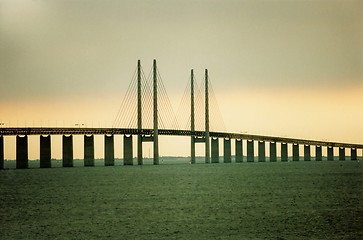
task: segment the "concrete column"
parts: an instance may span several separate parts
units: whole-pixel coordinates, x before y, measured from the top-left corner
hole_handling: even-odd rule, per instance
[[[235,162],[240,163],[244,162],[243,161],[243,152],[242,143],[242,139],[236,139],[235,142]]]
[[[339,160],[340,160],[344,161],[345,159],[345,148],[343,147],[339,147]]]
[[[133,148],[132,139],[132,135],[129,136],[125,135],[124,136],[124,165],[133,165]]]
[[[247,140],[247,162],[254,162],[254,141],[252,140]]]
[[[311,151],[310,145],[304,145],[304,161],[311,161],[311,153],[310,149]]]
[[[277,160],[277,155],[276,146],[276,142],[270,142],[270,162],[276,162]]]
[[[293,144],[293,161],[299,161],[299,145],[297,144]]]
[[[231,139],[227,138],[225,138],[224,141],[224,163],[231,163]]]
[[[137,150],[138,157],[137,159],[138,165],[143,165],[143,160],[142,156],[143,152],[142,137],[141,133],[139,133],[137,137],[137,147],[138,145]]]
[[[50,168],[51,166],[51,135],[45,136],[40,135],[40,168]]]
[[[330,146],[328,146],[327,149],[327,160],[329,161],[333,161],[334,159],[334,148]]]
[[[283,162],[287,162],[288,160],[288,147],[287,143],[281,143],[281,161]]]
[[[114,166],[114,135],[110,135],[110,136],[105,135],[105,139],[104,137],[105,143],[105,149],[104,153],[105,157],[104,162],[105,160],[104,165],[107,166]]]
[[[62,139],[63,141],[62,151],[63,153],[63,160],[62,165],[63,163],[63,167],[73,167],[73,137],[72,135],[68,136],[63,135]]]
[[[322,161],[322,147],[320,146],[316,146],[315,150],[316,148],[316,161]]]
[[[355,148],[351,148],[351,160],[357,160],[357,149]]]
[[[212,136],[211,141],[211,151],[212,149],[211,156],[211,162],[214,163],[219,163],[219,138],[213,138]]]
[[[264,162],[266,161],[265,150],[265,142],[263,141],[259,141],[258,144],[258,161],[260,162]]]
[[[85,135],[84,136],[84,166],[94,166],[95,159],[94,158],[94,135],[89,136]]]
[[[28,139],[27,135],[26,135],[22,137],[18,136],[16,138],[16,168],[19,169],[23,169],[28,168]]]
[[[191,164],[195,164],[196,160],[195,153],[195,137],[192,133],[191,140]]]
[[[211,159],[210,158],[210,140],[209,133],[205,135],[208,136],[205,139],[205,163],[210,163]]]
[[[5,168],[4,161],[4,139],[2,135],[0,137],[0,170],[4,169]]]

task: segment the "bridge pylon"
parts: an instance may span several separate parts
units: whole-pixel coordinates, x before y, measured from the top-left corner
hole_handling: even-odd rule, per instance
[[[210,163],[210,141],[209,124],[209,98],[208,79],[208,71],[209,70],[205,69],[205,163]]]
[[[156,60],[154,58],[153,63],[153,131],[152,136],[145,136],[142,130],[142,97],[141,74],[141,65],[140,60],[138,60],[137,67],[137,94],[138,98],[137,103],[137,120],[138,136],[137,155],[138,161],[138,165],[143,165],[143,153],[142,142],[153,142],[153,164],[158,166],[159,162],[159,154],[158,133],[159,129],[158,128],[158,93],[157,89],[158,85]]]
[[[143,153],[142,146],[142,99],[141,76],[141,64],[140,60],[138,60],[137,69],[137,95],[138,99],[137,106],[138,109],[137,114],[138,112],[137,120],[138,132],[137,151],[138,165],[142,165],[143,164],[142,153]]]
[[[192,68],[191,73],[191,163],[194,164],[195,162],[195,113],[194,94],[194,72]]]
[[[195,136],[195,117],[194,86],[194,72],[192,68],[191,73],[191,163],[194,164],[195,162],[195,144],[197,143],[204,142],[205,144],[205,163],[210,163],[210,143],[209,122],[209,100],[208,75],[208,71],[209,70],[205,69],[205,133],[204,137],[200,138]]]
[[[153,111],[153,119],[154,123],[153,125],[154,127],[153,136],[154,149],[153,147],[154,153],[153,152],[154,157],[153,162],[154,165],[158,165],[159,163],[159,156],[158,137],[158,107],[157,88],[157,72],[156,61],[154,58],[153,63]]]

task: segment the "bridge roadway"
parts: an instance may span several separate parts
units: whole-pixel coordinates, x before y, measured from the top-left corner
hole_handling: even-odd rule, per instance
[[[0,128],[0,136],[33,135],[113,135],[117,134],[124,135],[138,135],[138,129],[132,128],[78,128],[44,127],[25,127],[23,128]],[[339,142],[323,141],[292,138],[258,135],[237,133],[215,132],[210,132],[210,137],[217,138],[243,139],[247,140],[260,141],[294,144],[337,147],[363,149],[363,144],[343,143]],[[159,129],[159,135],[180,136],[191,136],[192,132],[188,130]],[[142,135],[153,135],[153,129],[142,129]],[[198,137],[205,137],[205,131],[195,131],[194,135]]]

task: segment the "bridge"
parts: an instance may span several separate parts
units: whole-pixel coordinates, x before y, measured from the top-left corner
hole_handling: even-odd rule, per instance
[[[191,69],[190,85],[188,89],[190,98],[189,121],[190,125],[189,129],[165,128],[165,122],[159,119],[161,114],[158,108],[158,82],[162,86],[161,91],[165,93],[160,76],[157,69],[156,60],[153,61],[152,76],[152,84],[147,82],[139,60],[137,64],[135,87],[131,84],[125,98],[126,106],[121,107],[113,127],[109,128],[89,128],[43,127],[8,127],[0,128],[0,169],[4,169],[4,136],[16,136],[16,169],[28,168],[28,135],[40,135],[40,168],[51,168],[51,135],[62,135],[62,167],[73,167],[73,135],[84,135],[84,166],[94,166],[95,159],[94,154],[94,135],[104,135],[105,152],[104,157],[104,166],[111,166],[115,165],[114,148],[114,135],[124,135],[123,153],[124,165],[133,165],[133,136],[137,136],[137,165],[143,165],[143,142],[153,142],[153,165],[159,165],[159,135],[178,136],[190,136],[190,156],[192,165],[196,162],[195,145],[202,142],[205,146],[205,163],[219,163],[219,139],[223,139],[223,162],[228,163],[232,162],[231,140],[235,140],[234,161],[238,163],[247,162],[255,162],[255,142],[257,142],[258,151],[257,161],[262,162],[267,161],[266,155],[266,143],[269,143],[269,162],[276,162],[278,158],[277,149],[277,144],[281,145],[279,155],[282,162],[287,162],[291,156],[293,161],[300,161],[300,146],[303,146],[304,161],[312,161],[311,147],[315,147],[315,161],[322,161],[323,157],[322,148],[326,148],[327,160],[334,161],[334,148],[339,148],[339,160],[346,160],[346,149],[350,149],[350,160],[357,160],[357,149],[363,150],[363,144],[357,144],[281,137],[214,131],[210,131],[210,93],[209,89],[210,85],[207,68],[205,72],[204,91],[204,130],[196,130],[196,110],[198,103],[195,102],[196,97],[194,73]],[[132,94],[132,89],[137,90],[137,107],[131,110],[135,112],[136,121],[133,121],[129,106],[132,99],[126,97]],[[117,126],[121,123],[124,116],[131,116],[128,120],[130,126],[126,128]],[[292,156],[288,155],[288,145],[292,145]],[[245,156],[242,141],[246,141],[247,148]],[[163,100],[168,104],[168,98],[164,96]],[[164,128],[159,128],[160,122],[164,124]],[[169,119],[175,120],[175,116],[169,117]],[[130,127],[136,122],[137,127]],[[148,84],[152,86],[152,89],[148,88]],[[127,112],[123,111],[128,108]]]

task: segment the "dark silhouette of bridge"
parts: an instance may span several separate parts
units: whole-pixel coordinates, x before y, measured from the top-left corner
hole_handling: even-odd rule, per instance
[[[196,130],[195,101],[195,88],[194,73],[191,69],[190,88],[190,129],[185,130],[179,129],[159,129],[158,88],[159,78],[155,59],[153,63],[152,76],[152,102],[152,110],[147,111],[143,110],[144,92],[145,88],[142,84],[143,73],[139,59],[137,66],[137,109],[137,127],[120,128],[116,126],[109,128],[76,128],[52,127],[0,128],[0,169],[4,169],[4,136],[16,136],[16,168],[28,168],[28,135],[40,135],[40,168],[51,167],[51,135],[63,135],[62,150],[62,159],[63,167],[73,167],[73,135],[84,135],[84,166],[94,166],[94,135],[104,135],[105,152],[104,158],[106,166],[113,166],[115,161],[114,152],[114,135],[124,135],[123,155],[124,165],[133,165],[133,136],[137,135],[137,165],[143,165],[143,142],[153,142],[153,165],[159,165],[159,135],[180,136],[190,136],[191,140],[190,155],[192,164],[196,162],[195,151],[195,144],[200,143],[205,144],[205,163],[219,163],[219,139],[223,139],[223,162],[228,163],[232,162],[231,140],[235,140],[234,162],[241,163],[245,161],[250,162],[255,162],[255,142],[257,142],[258,150],[257,158],[259,162],[266,162],[266,142],[269,143],[269,162],[278,162],[277,151],[277,144],[280,144],[280,161],[285,162],[289,161],[288,146],[292,144],[292,161],[300,161],[300,146],[304,147],[303,161],[312,161],[311,147],[315,145],[315,161],[323,161],[322,147],[327,148],[327,160],[334,160],[334,148],[339,148],[339,160],[346,160],[345,152],[346,148],[350,148],[350,160],[357,160],[357,149],[363,149],[363,144],[358,144],[280,137],[214,131],[210,131],[209,100],[209,84],[208,69],[205,70],[204,89],[204,130]],[[143,128],[144,114],[149,120],[151,111],[153,128]],[[246,156],[244,154],[243,141],[247,142]]]

